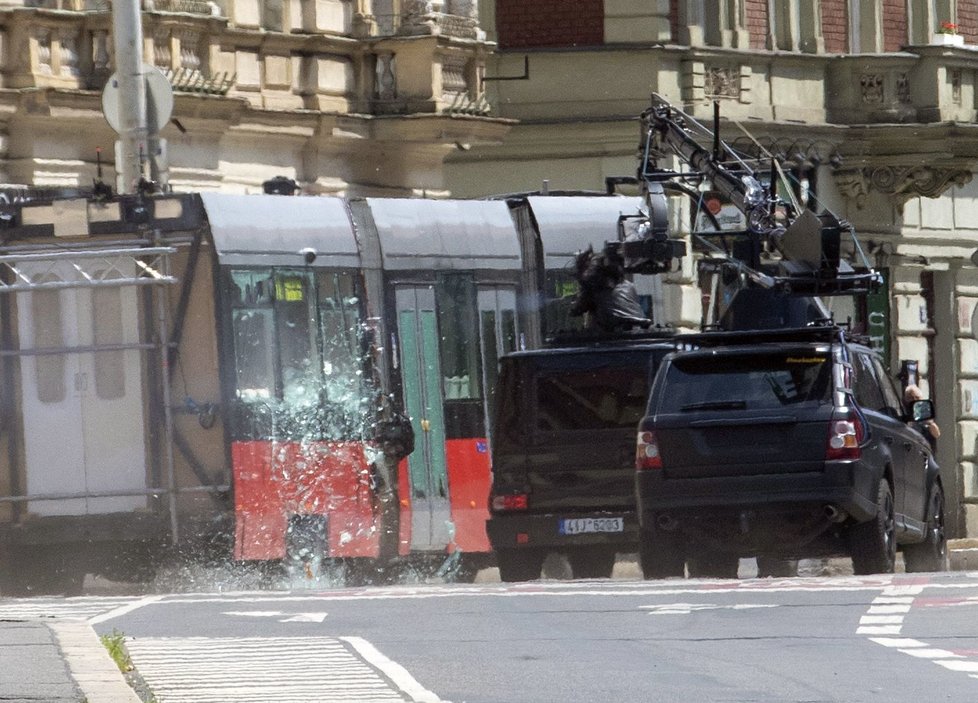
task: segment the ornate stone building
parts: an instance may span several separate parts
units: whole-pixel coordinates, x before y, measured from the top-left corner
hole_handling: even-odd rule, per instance
[[[478,147],[451,155],[448,180],[457,196],[542,189],[604,189],[605,177],[635,174],[638,139],[636,119],[655,91],[709,124],[714,100],[720,100],[727,140],[742,140],[742,125],[768,149],[787,157],[814,196],[854,223],[873,264],[886,275],[886,292],[855,305],[834,301],[837,319],[853,318],[884,350],[895,373],[905,360],[917,361],[922,383],[934,400],[943,434],[939,446],[954,532],[978,534],[978,339],[978,270],[970,258],[978,245],[978,182],[971,180],[978,165],[978,93],[978,3],[974,0],[597,0],[498,0],[482,3],[481,25],[500,50],[487,61],[486,97],[498,116],[520,120],[501,145]],[[671,277],[657,315],[665,321],[693,327],[700,319],[701,299],[691,260],[682,273]]]
[[[493,117],[481,89],[486,58],[492,47],[477,25],[475,0],[143,0],[143,61],[162,70],[175,90],[174,119],[161,130],[169,151],[170,186],[175,190],[260,191],[260,183],[277,175],[295,179],[307,193],[420,195],[445,193],[441,162],[457,145],[499,140],[509,128],[507,122]],[[26,0],[0,3],[0,184],[69,188],[92,185],[98,147],[111,156],[116,137],[102,114],[101,91],[113,69],[112,13],[110,0]]]

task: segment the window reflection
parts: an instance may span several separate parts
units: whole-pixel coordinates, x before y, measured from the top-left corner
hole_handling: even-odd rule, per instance
[[[230,272],[230,293],[234,353],[235,395],[240,403],[237,429],[252,438],[261,436],[338,439],[360,437],[372,397],[365,379],[366,356],[361,347],[360,326],[362,318],[356,278],[352,273],[277,268],[273,269],[235,269]]]

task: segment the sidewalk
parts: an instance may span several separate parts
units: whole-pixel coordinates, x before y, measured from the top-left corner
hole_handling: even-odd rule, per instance
[[[0,702],[9,703],[140,703],[140,699],[129,686],[92,629],[87,623],[75,621],[0,620]]]

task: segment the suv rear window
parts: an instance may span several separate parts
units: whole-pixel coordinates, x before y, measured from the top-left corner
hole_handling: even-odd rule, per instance
[[[580,357],[572,364],[558,364],[556,368],[540,368],[533,388],[535,410],[535,431],[550,432],[628,428],[635,429],[644,414],[650,380],[650,370],[653,354],[647,352],[630,354],[616,354],[613,359],[589,361],[582,363]]]
[[[666,387],[661,395],[658,413],[676,413],[702,410],[777,409],[831,401],[831,362],[828,352],[800,351],[735,355],[700,355],[675,358],[669,366],[665,381]]]

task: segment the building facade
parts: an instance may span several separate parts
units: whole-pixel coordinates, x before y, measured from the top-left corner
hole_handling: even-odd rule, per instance
[[[176,191],[260,192],[262,183],[279,175],[296,181],[304,194],[478,197],[497,193],[541,190],[604,190],[606,177],[635,174],[639,116],[655,92],[707,123],[717,100],[722,106],[724,136],[733,141],[751,136],[805,177],[810,193],[854,224],[873,263],[886,276],[886,291],[858,306],[835,302],[837,319],[854,318],[883,349],[894,371],[913,361],[944,429],[937,456],[944,468],[952,534],[978,533],[978,270],[970,258],[978,245],[978,124],[978,0],[410,0],[143,0],[143,60],[164,73],[175,93],[173,117],[163,128],[171,188]],[[91,187],[102,153],[111,155],[116,136],[103,115],[102,92],[114,69],[111,4],[105,0],[1,0],[0,10],[0,187],[8,192],[27,186],[67,190]],[[704,302],[691,256],[680,271],[665,278],[656,319],[690,329],[699,323]],[[102,159],[111,182],[111,156]]]
[[[949,498],[949,522],[953,535],[978,534],[978,475],[975,470],[978,435],[978,271],[971,259],[978,241],[978,183],[972,179],[978,164],[976,75],[978,71],[978,3],[973,0],[656,0],[496,0],[481,7],[481,25],[499,48],[486,65],[486,97],[498,116],[520,121],[499,146],[477,146],[449,157],[448,180],[455,195],[470,196],[545,188],[602,190],[609,176],[634,175],[639,134],[636,119],[656,92],[709,125],[715,100],[721,104],[723,137],[741,144],[747,133],[802,174],[812,195],[855,225],[870,261],[886,276],[885,292],[857,304],[833,301],[836,319],[852,318],[883,349],[895,373],[916,363],[920,382],[935,402],[943,433],[938,449]],[[701,295],[692,261],[687,261],[682,272],[667,278],[659,317],[680,326],[694,327],[701,319]]]
[[[175,190],[260,191],[262,182],[278,175],[296,180],[308,194],[445,195],[441,162],[457,145],[499,140],[509,127],[506,121],[494,118],[481,90],[485,61],[492,47],[478,27],[472,0],[413,2],[400,0],[143,0],[143,63],[159,68],[175,91],[173,118],[160,131],[167,144],[170,187]],[[72,189],[92,185],[100,148],[108,165],[116,137],[103,114],[102,91],[114,68],[111,3],[106,0],[29,0],[0,3],[0,41],[3,65],[0,74],[0,185]]]

